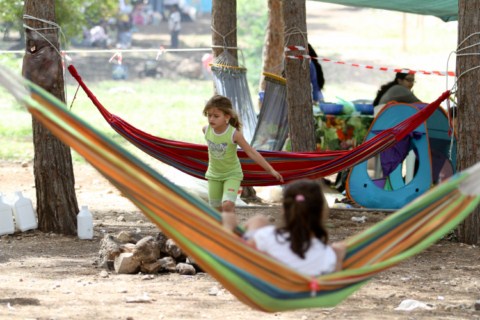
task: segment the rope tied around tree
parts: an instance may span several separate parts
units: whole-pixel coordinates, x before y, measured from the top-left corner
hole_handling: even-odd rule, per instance
[[[285,52],[290,51],[302,51],[306,53],[299,56],[302,57],[298,59],[302,61],[302,68],[305,69],[307,68],[310,61],[310,57],[308,53],[308,45],[307,32],[302,30],[297,27],[293,27],[285,30]],[[300,35],[303,43],[300,45],[290,45],[290,38],[295,35]]]
[[[453,126],[452,124],[452,120],[457,118],[458,114],[458,110],[454,108],[452,110],[450,103],[452,102],[458,107],[457,99],[456,96],[458,88],[458,83],[460,78],[471,72],[480,68],[480,65],[476,65],[462,72],[459,72],[450,91],[452,94],[452,98],[446,101],[447,105],[447,113],[449,122],[452,132],[452,142],[450,146],[450,153],[452,152],[453,146],[453,140],[455,136],[458,124],[458,119],[455,121],[457,125]],[[465,52],[470,49],[474,49],[480,45],[480,41],[477,40],[473,41],[472,38],[480,35],[480,32],[473,32],[462,40],[459,43],[455,51],[452,51],[449,55],[447,60],[446,71],[449,67],[449,62],[453,54],[456,54],[457,58],[463,58],[471,56],[479,56],[480,52],[474,50],[473,52]],[[449,85],[448,80],[450,79],[446,76],[446,88],[448,89]]]
[[[62,37],[65,43],[66,37],[62,30],[62,28],[57,23],[47,20],[31,16],[32,15],[23,15],[23,19],[26,20],[33,20],[41,22],[51,26],[53,27],[35,28],[34,28],[30,26],[25,23],[23,25],[24,28],[32,31],[39,35],[42,38],[56,51],[63,61],[63,56],[58,48],[41,32],[39,31],[48,30],[54,30],[54,31],[58,30]]]
[[[214,58],[212,65],[216,65],[217,67],[236,68],[244,69],[244,67],[240,66],[238,60],[227,50],[230,49],[237,50],[242,57],[242,61],[244,61],[243,52],[237,47],[230,47],[227,42],[226,38],[234,32],[236,31],[236,27],[231,30],[224,35],[218,31],[211,25],[211,30],[220,37],[222,38],[223,45],[213,45],[212,48],[221,48],[224,50],[218,56]]]

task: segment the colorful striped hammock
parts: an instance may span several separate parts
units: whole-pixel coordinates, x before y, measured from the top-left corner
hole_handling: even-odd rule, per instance
[[[219,215],[204,202],[166,179],[128,152],[71,113],[63,103],[39,87],[0,69],[0,81],[21,103],[26,105],[31,114],[61,140],[77,151],[134,203],[154,223],[173,240],[207,272],[215,278],[241,301],[257,309],[271,312],[302,308],[334,306],[358,289],[377,273],[393,266],[425,249],[434,243],[465,219],[479,204],[480,163],[469,169],[452,177],[379,223],[361,233],[346,240],[348,246],[347,255],[343,263],[344,271],[313,278],[298,273],[245,244],[237,235],[227,231],[221,225]]]
[[[395,126],[380,133],[371,139],[351,150],[345,151],[301,152],[259,151],[266,160],[283,176],[285,183],[302,178],[308,178],[313,179],[328,176],[358,164],[392,146],[402,139],[427,119],[443,101],[449,97],[449,91],[446,91],[436,100],[419,112]],[[203,179],[208,165],[208,153],[207,146],[198,144],[170,140],[154,136],[136,128],[121,118],[109,112],[100,102],[86,85],[72,64],[67,69],[76,80],[113,129],[144,152],[161,161],[197,178]],[[239,156],[244,174],[243,186],[259,186],[278,185],[278,181],[247,156],[243,151],[239,150]]]

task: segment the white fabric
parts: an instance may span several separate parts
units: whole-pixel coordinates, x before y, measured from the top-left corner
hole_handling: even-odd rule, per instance
[[[265,252],[277,260],[285,264],[291,268],[301,273],[313,276],[330,273],[335,271],[336,259],[336,255],[334,251],[330,246],[326,245],[316,238],[312,239],[311,245],[309,249],[305,254],[305,259],[301,258],[290,249],[290,242],[284,239],[286,234],[277,235],[275,232],[275,226],[271,225],[259,229],[254,232],[252,236],[258,250]]]
[[[168,26],[170,31],[180,31],[181,27],[181,15],[179,11],[175,11],[177,12],[172,12],[169,18],[168,22]]]
[[[96,26],[91,29],[90,30],[90,36],[91,42],[101,41],[105,41],[108,40],[108,36],[106,35],[105,30],[102,26]]]

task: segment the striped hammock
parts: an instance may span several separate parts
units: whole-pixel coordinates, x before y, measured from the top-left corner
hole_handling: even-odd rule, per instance
[[[270,312],[315,307],[330,307],[339,303],[363,285],[377,273],[391,267],[429,247],[461,222],[478,206],[480,199],[479,193],[480,163],[456,175],[423,195],[407,206],[365,231],[346,240],[348,248],[342,271],[314,278],[298,273],[245,244],[240,238],[222,227],[218,213],[201,200],[169,181],[111,140],[71,113],[63,103],[39,87],[0,69],[0,81],[21,103],[26,105],[30,113],[54,134],[84,157],[138,207],[154,223],[171,238],[208,273],[214,277],[242,302],[257,309]]]
[[[346,151],[300,152],[265,151],[259,150],[262,155],[283,177],[285,183],[302,178],[314,179],[324,177],[354,166],[362,162],[392,146],[402,139],[426,120],[439,106],[441,102],[449,97],[449,91],[446,91],[436,100],[414,115],[395,126],[378,134],[373,138],[350,150]],[[89,89],[73,65],[69,65],[68,70],[114,130],[146,153],[159,160],[197,178],[204,179],[208,164],[208,150],[206,145],[195,144],[165,139],[151,135],[133,126],[121,118],[109,112]],[[238,153],[244,174],[243,186],[265,186],[280,184],[277,180],[247,156],[245,152],[240,149]]]

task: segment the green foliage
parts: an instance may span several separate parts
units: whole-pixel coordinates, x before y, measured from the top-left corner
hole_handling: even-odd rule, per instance
[[[16,22],[21,19],[23,11],[23,7],[24,1],[10,0],[0,0],[0,8],[2,8],[2,10],[0,10],[0,21],[3,22]]]
[[[102,19],[106,20],[116,16],[118,5],[118,0],[87,1],[79,0],[68,0],[70,1],[55,0],[57,23],[62,26],[63,31],[67,36],[69,38],[81,33],[81,27],[97,23]]]
[[[102,19],[106,19],[116,16],[118,5],[118,0],[87,1],[81,0],[71,0],[67,1],[59,0],[55,0],[55,8],[57,23],[61,26],[63,31],[68,39],[80,33],[82,26],[88,26],[91,22],[95,23]],[[24,1],[0,0],[0,23],[12,23],[14,28],[21,30],[22,25],[24,5]]]
[[[264,0],[251,0],[247,1],[241,1],[237,2],[238,43],[240,47],[245,48],[243,52],[239,54],[240,63],[243,64],[242,58],[245,58],[245,65],[248,69],[247,75],[249,84],[253,86],[258,87],[261,71],[262,73],[262,53],[264,44],[265,34],[268,19],[267,15],[268,11],[267,2]]]

